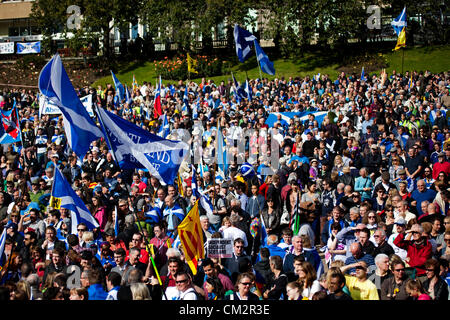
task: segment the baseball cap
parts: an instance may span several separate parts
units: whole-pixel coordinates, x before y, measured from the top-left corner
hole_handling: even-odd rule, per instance
[[[447,155],[443,152],[440,152],[438,155],[438,157],[444,157]]]
[[[405,219],[403,218],[399,218],[393,223],[397,225],[401,225],[405,226],[407,223]]]
[[[401,175],[406,174],[406,171],[403,169],[402,169],[398,171],[398,174]]]

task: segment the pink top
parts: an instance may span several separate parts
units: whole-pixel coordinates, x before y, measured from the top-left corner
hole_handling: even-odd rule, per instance
[[[427,294],[424,293],[422,294],[418,297],[418,300],[432,300],[430,296]]]

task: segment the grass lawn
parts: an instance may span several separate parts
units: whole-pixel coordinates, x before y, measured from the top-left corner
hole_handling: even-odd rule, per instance
[[[298,76],[303,77],[307,75],[312,76],[318,73],[330,75],[331,79],[335,79],[340,72],[341,64],[334,56],[330,55],[307,53],[302,57],[290,59],[278,59],[273,61],[276,72],[274,77],[262,72],[262,76],[270,79],[283,77]],[[446,71],[450,71],[450,45],[438,46],[406,48],[404,52],[404,71],[411,70],[415,70],[422,71],[429,70],[434,73]],[[155,72],[153,62],[131,62],[120,67],[120,70],[116,74],[119,80],[130,87],[132,82],[133,73],[138,83],[145,81],[156,83],[158,76]],[[246,72],[249,78],[260,78],[260,72],[255,56],[244,63],[235,65],[231,68],[230,73],[221,76],[211,77],[217,85],[222,80],[227,81],[231,76],[231,71],[235,75],[236,79],[241,82],[246,80]],[[401,71],[402,65],[403,48],[398,51],[382,51],[377,54],[384,58],[386,63],[386,70],[389,74],[393,70]],[[107,83],[112,83],[112,76],[107,76],[96,81],[93,85],[95,87],[99,84],[103,86]],[[355,61],[350,63],[355,66],[354,72],[359,74],[361,70],[361,63]],[[364,70],[369,70],[370,73],[379,73],[381,69],[370,69],[367,65]],[[162,79],[162,83],[175,83],[175,81]],[[202,78],[193,78],[194,81],[200,82]]]

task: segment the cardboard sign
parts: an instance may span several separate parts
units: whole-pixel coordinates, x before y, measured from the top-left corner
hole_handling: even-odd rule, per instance
[[[233,253],[233,240],[231,239],[209,239],[207,242],[207,249],[208,257],[211,258],[231,258]]]

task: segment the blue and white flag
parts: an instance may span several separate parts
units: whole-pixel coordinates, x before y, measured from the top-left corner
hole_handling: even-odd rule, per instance
[[[167,119],[167,115],[165,114],[163,114],[162,118],[163,120],[159,130],[158,135],[159,136],[163,138],[165,138],[169,135],[170,131],[169,124]]]
[[[114,229],[115,237],[117,237],[119,233],[119,226],[118,213],[117,206],[115,206],[114,224]]]
[[[400,15],[391,22],[391,24],[397,36],[398,37],[403,29],[403,28],[407,26],[407,22],[406,7],[404,7],[404,8]]]
[[[252,52],[253,41],[256,40],[256,37],[248,31],[240,27],[236,24],[235,23],[234,30],[234,37],[236,49],[236,53],[240,62],[243,63],[252,54],[251,50]]]
[[[253,166],[247,162],[246,162],[242,164],[240,168],[240,172],[242,176],[246,180],[250,179],[256,175],[256,172]]]
[[[360,80],[362,81],[365,80],[364,67],[364,65],[362,68]]]
[[[17,43],[17,49],[16,53],[19,54],[23,54],[40,53],[41,51],[41,42],[39,41],[35,42],[19,43]]]
[[[111,72],[114,84],[116,91],[116,96],[117,94],[121,103],[125,97],[125,90],[123,85],[118,79],[115,75],[111,69]]]
[[[125,86],[126,90],[126,101],[128,105],[131,105],[133,101],[133,100],[127,86]]]
[[[7,230],[8,229],[4,228],[0,238],[0,267],[3,267],[4,265],[4,261],[2,261],[2,256],[3,258],[5,244],[7,236],[6,232]]]
[[[93,106],[92,98],[92,94],[90,94],[80,98],[80,100],[83,105],[86,109],[91,118],[94,117],[94,114],[92,106]]]
[[[309,120],[308,116],[309,114],[313,114],[318,123],[320,127],[325,117],[328,113],[327,111],[304,111],[302,112],[276,112],[270,113],[265,122],[269,127],[273,127],[274,125],[278,120],[278,115],[281,115],[281,119],[285,121],[288,125],[290,122],[290,120],[297,116],[302,123],[307,121]]]
[[[163,185],[172,184],[177,176],[178,170],[182,161],[189,153],[189,148],[186,143],[179,141],[174,141],[165,139],[153,134],[114,114],[101,108],[98,108],[98,115],[104,132],[107,138],[106,140],[116,159],[122,169],[135,169],[144,168],[148,170],[152,176],[155,176]]]
[[[151,224],[155,224],[160,222],[162,218],[162,214],[160,208],[156,206],[153,207],[149,208],[149,210],[148,211],[144,213],[144,215],[147,219],[151,220]]]
[[[252,90],[249,84],[248,79],[246,80],[245,89],[246,97],[250,103],[252,100]]]
[[[255,39],[254,44],[255,42],[255,48],[258,62],[262,71],[266,73],[271,75],[275,75],[275,71],[273,62],[270,61],[268,57],[264,52],[257,41]]]
[[[192,175],[191,186],[193,194],[198,200],[199,198],[199,203],[208,214],[212,215],[213,213],[213,206],[210,200],[207,196],[203,194],[199,191],[197,183],[195,166],[193,164],[192,166]]]
[[[101,130],[96,125],[83,105],[76,93],[62,64],[60,56],[57,53],[46,65],[42,70],[39,79],[39,87],[41,94],[45,96],[51,101],[59,107],[63,115],[64,127],[69,146],[75,152],[78,157],[82,159],[90,147],[91,142],[103,137]]]
[[[188,87],[186,83],[186,87],[184,93],[183,100],[183,104],[182,111],[186,111],[185,112],[189,113],[189,102],[188,91]]]
[[[232,72],[232,79],[233,83],[232,90],[234,93],[236,97],[236,100],[239,104],[241,100],[245,98],[245,91],[238,83]]]
[[[218,125],[217,134],[217,157],[218,169],[216,173],[216,182],[224,181],[228,168],[226,144],[222,133],[222,129]]]
[[[75,192],[70,185],[59,169],[55,166],[53,187],[51,193],[51,202],[53,203],[53,207],[57,209],[62,208],[68,209],[71,213],[71,234],[77,234],[77,227],[81,222],[85,223],[88,229],[92,230],[99,227],[97,220],[91,214],[84,203]]]

